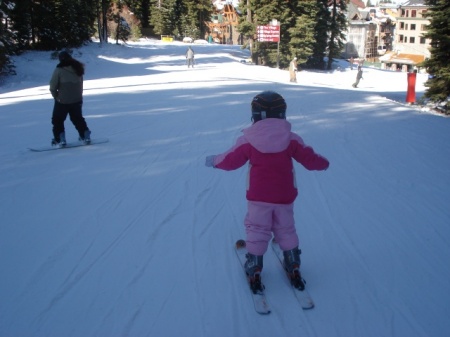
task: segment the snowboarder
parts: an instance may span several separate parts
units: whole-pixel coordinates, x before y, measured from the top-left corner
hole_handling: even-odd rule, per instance
[[[191,46],[189,46],[186,53],[186,57],[188,68],[191,66],[194,67],[194,54],[195,54]]]
[[[295,175],[292,158],[303,165],[308,170],[326,170],[329,166],[328,160],[320,155],[315,153],[313,149],[305,144],[300,136],[295,133],[291,132],[291,124],[286,120],[286,110],[287,106],[283,97],[278,93],[271,91],[264,91],[253,98],[251,105],[253,125],[243,130],[243,135],[238,138],[234,146],[222,154],[206,156],[205,166],[226,170],[235,170],[249,162],[248,183],[246,196],[248,201],[248,210],[244,221],[246,229],[246,245],[248,252],[245,267],[251,286],[262,283],[260,275],[263,268],[263,256],[273,235],[283,251],[284,259],[284,266],[291,279],[295,278],[301,282],[299,241],[296,231],[293,212],[294,202],[298,193],[295,180]]]
[[[362,70],[362,66],[358,66],[358,70],[356,78],[356,82],[352,85],[355,89],[356,88],[362,78],[363,71]]]
[[[79,140],[89,144],[91,133],[82,114],[82,101],[83,85],[84,65],[80,62],[72,57],[67,51],[63,51],[58,54],[59,63],[53,73],[50,82],[50,91],[54,99],[54,106],[52,116],[53,134],[52,145],[56,145],[62,147],[66,145],[64,122],[69,114],[71,120],[79,134]]]
[[[298,68],[297,61],[297,57],[293,57],[295,58],[290,62],[289,69],[290,78],[290,82],[295,82],[296,84],[297,80],[296,76],[297,70],[297,66]]]

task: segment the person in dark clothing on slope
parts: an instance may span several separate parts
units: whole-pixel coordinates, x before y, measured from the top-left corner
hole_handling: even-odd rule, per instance
[[[362,66],[358,66],[358,70],[357,74],[356,81],[352,86],[355,88],[357,87],[359,83],[362,78],[363,70],[362,71]]]
[[[52,145],[64,147],[66,142],[64,123],[68,114],[79,135],[79,140],[87,144],[91,142],[90,135],[91,133],[82,114],[83,92],[83,76],[85,71],[82,63],[75,59],[66,51],[61,51],[58,56],[59,58],[59,63],[53,73],[50,82],[50,91],[54,99],[54,106],[52,116],[53,134]]]

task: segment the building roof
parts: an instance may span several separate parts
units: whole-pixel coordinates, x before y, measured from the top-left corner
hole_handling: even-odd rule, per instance
[[[359,8],[364,8],[366,7],[363,1],[361,0],[350,0],[350,2],[357,6]]]
[[[350,3],[354,4],[356,7],[360,8],[364,8],[366,7],[364,2],[361,0],[350,0]],[[329,7],[333,5],[333,0],[328,0],[328,5]],[[338,3],[344,0],[337,0]]]
[[[425,0],[409,0],[402,4],[401,7],[418,6],[428,6],[425,2]]]
[[[217,10],[221,10],[223,9],[225,5],[231,5],[235,8],[237,8],[239,4],[239,0],[212,0],[212,4],[216,7]]]
[[[425,56],[421,55],[409,54],[401,54],[389,53],[391,54],[386,54],[383,56],[379,58],[381,62],[386,63],[408,64],[412,65],[416,65],[424,61],[425,60]]]

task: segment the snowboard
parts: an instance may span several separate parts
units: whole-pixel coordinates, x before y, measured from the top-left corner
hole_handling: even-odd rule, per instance
[[[73,142],[69,142],[63,147],[56,146],[52,145],[37,147],[31,147],[27,148],[31,151],[36,152],[42,152],[56,150],[62,150],[71,148],[84,146],[88,146],[105,143],[109,141],[109,139],[107,138],[98,138],[96,139],[92,139],[90,143],[87,144],[81,141]]]

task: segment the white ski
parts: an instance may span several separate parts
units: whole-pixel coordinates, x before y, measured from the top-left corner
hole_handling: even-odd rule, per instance
[[[249,287],[249,290],[251,294],[254,305],[255,311],[260,314],[268,314],[271,312],[270,307],[266,299],[264,290],[260,290],[255,292]],[[238,240],[235,245],[236,254],[244,271],[245,276],[247,277],[245,270],[244,266],[246,261],[246,256],[247,252],[245,240]],[[249,284],[247,278],[247,282],[249,286]]]
[[[314,308],[314,303],[309,293],[306,288],[302,290],[300,290],[296,288],[291,285],[289,277],[287,275],[290,284],[292,289],[299,303],[304,310],[310,309]],[[278,243],[273,240],[272,241],[271,246],[278,259],[280,262],[284,272],[287,274],[283,266],[283,262],[284,258],[283,256],[283,252],[278,244]]]

